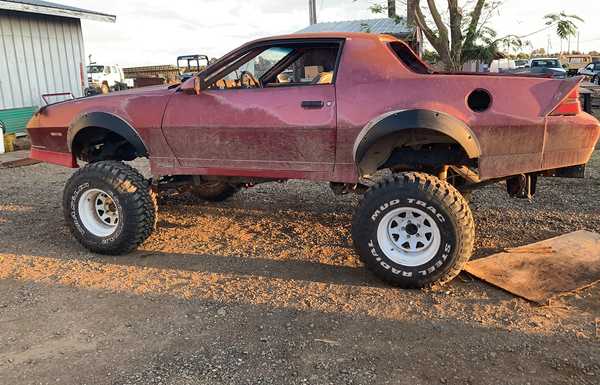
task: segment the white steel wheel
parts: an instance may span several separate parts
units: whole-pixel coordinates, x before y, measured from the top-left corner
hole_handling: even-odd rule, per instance
[[[120,218],[118,207],[110,196],[105,191],[98,189],[89,189],[80,196],[78,203],[78,210],[82,225],[91,233],[98,237],[107,237],[111,235],[116,231]]]
[[[379,223],[377,231],[377,239],[381,249],[390,260],[400,265],[412,267],[424,265],[433,259],[438,252],[441,244],[441,237],[440,230],[434,219],[426,212],[420,209],[412,207],[402,207],[393,210],[386,214]]]

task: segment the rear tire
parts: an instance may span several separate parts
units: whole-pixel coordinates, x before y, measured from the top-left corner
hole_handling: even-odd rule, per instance
[[[423,288],[436,284],[443,285],[458,275],[470,257],[473,247],[475,231],[473,217],[467,202],[455,188],[446,182],[426,174],[414,172],[404,172],[387,178],[369,189],[364,196],[355,213],[352,228],[352,234],[354,246],[362,262],[375,274],[387,282],[405,288]]]
[[[81,244],[92,252],[111,255],[125,254],[135,249],[151,235],[156,222],[156,201],[148,182],[137,170],[121,162],[115,161],[102,161],[87,165],[75,173],[66,184],[63,197],[63,204],[65,220],[72,234]]]

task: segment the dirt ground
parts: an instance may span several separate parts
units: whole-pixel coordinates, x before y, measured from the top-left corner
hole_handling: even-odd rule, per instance
[[[549,306],[537,306],[462,274],[443,290],[405,291],[383,285],[360,265],[351,248],[350,223],[357,196],[334,197],[327,185],[298,182],[262,185],[238,194],[221,205],[197,202],[184,197],[165,198],[160,206],[159,229],[134,255],[108,258],[85,251],[66,232],[61,206],[62,187],[72,171],[47,164],[0,170],[0,312],[0,384],[319,384],[600,384],[600,285],[554,299]],[[476,192],[472,204],[478,233],[474,258],[580,229],[600,232],[600,151],[596,153],[585,180],[543,179],[534,203],[509,199],[498,184]]]

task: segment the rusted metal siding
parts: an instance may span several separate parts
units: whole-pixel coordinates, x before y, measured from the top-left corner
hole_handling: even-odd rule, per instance
[[[41,95],[47,93],[70,92],[76,97],[82,96],[87,80],[80,75],[85,62],[85,56],[81,26],[79,19],[0,10],[0,109],[29,107],[43,105]]]

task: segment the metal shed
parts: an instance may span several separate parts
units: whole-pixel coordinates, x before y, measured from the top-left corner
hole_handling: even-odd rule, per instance
[[[69,92],[75,97],[83,96],[83,91],[87,84],[87,79],[84,72],[85,60],[85,52],[81,24],[81,18],[115,23],[115,16],[39,0],[16,0],[6,1],[0,0],[0,119],[7,126],[7,132],[23,132],[27,122],[38,107],[43,104],[42,94]]]
[[[416,52],[421,53],[422,43],[422,37],[419,29],[410,26],[406,18],[402,17],[392,18],[386,18],[368,19],[327,22],[323,22],[310,25],[295,33],[330,32],[366,32],[378,34],[385,34],[392,35],[409,43]]]

